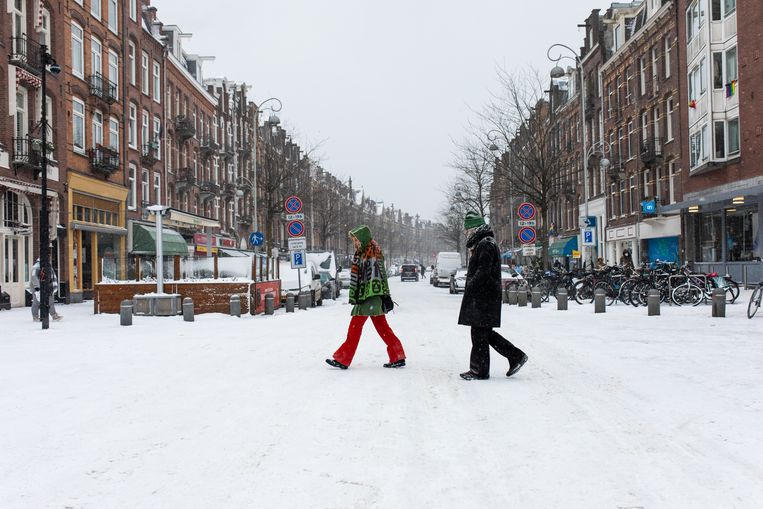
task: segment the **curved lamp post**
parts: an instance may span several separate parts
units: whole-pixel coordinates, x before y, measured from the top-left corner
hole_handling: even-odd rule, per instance
[[[252,147],[252,157],[253,177],[251,181],[243,176],[240,177],[242,180],[248,182],[252,190],[253,202],[253,228],[255,232],[259,231],[257,195],[257,145],[259,124],[255,116],[254,137]],[[270,110],[271,113],[266,123],[272,127],[280,124],[280,118],[275,114],[282,110],[282,105],[281,100],[275,97],[271,97],[262,101],[257,108],[258,111]],[[270,102],[277,103],[276,106],[263,107]],[[254,250],[257,251],[256,245]]]

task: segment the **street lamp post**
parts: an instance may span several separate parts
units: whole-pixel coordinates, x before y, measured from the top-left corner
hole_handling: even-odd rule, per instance
[[[509,195],[509,217],[510,239],[511,252],[513,257],[514,251],[515,227],[514,220],[514,203],[511,179],[507,174],[507,183],[509,187],[508,193]],[[498,131],[494,129],[487,132],[487,140],[491,142],[488,148],[495,156],[499,160],[497,164],[503,167],[504,164],[502,151],[496,144],[496,142],[502,134]]]
[[[48,66],[52,75],[58,75],[62,70],[48,51],[47,45],[42,44],[40,48],[42,78],[41,79],[41,94],[42,98],[40,127],[41,133],[41,202],[39,240],[40,257],[40,270],[39,274],[40,286],[40,318],[43,329],[49,329],[49,305],[51,273],[52,267],[50,260],[50,246],[47,186],[47,133],[48,125],[46,101],[47,76]]]
[[[580,77],[580,128],[582,132],[582,142],[583,148],[581,152],[584,154],[583,162],[584,206],[584,214],[587,220],[589,216],[589,181],[588,176],[587,137],[585,121],[585,76],[583,71],[581,58],[575,50],[563,44],[557,43],[549,47],[547,51],[547,58],[556,64],[550,73],[551,79],[557,79],[562,77],[567,73],[557,64],[564,58],[568,58],[574,60]],[[551,54],[555,48],[564,49],[568,50],[574,57],[565,56],[560,53],[554,58]],[[586,246],[582,246],[584,251],[586,251]],[[583,261],[587,257],[583,254]]]
[[[253,176],[251,182],[251,187],[253,199],[253,228],[255,232],[259,231],[258,210],[257,181],[257,144],[259,123],[255,115],[254,134],[252,144],[252,160]],[[270,110],[271,114],[267,122],[271,127],[280,124],[280,119],[275,113],[279,112],[283,106],[281,102],[278,98],[272,97],[261,102],[258,107],[258,111],[262,111],[266,109]],[[278,103],[276,107],[269,106],[267,109],[262,107],[270,101]],[[254,250],[257,251],[257,245]]]

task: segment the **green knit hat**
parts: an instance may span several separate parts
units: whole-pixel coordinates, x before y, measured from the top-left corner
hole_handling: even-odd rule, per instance
[[[365,249],[365,248],[371,240],[372,238],[370,230],[367,225],[360,225],[355,228],[349,232],[350,235],[360,241],[361,245],[361,249]]]
[[[486,224],[485,219],[477,213],[473,211],[466,212],[466,215],[464,221],[464,229],[467,230],[481,226]]]

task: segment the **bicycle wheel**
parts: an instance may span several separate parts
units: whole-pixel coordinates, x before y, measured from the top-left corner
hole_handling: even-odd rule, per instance
[[[631,279],[624,282],[621,286],[618,295],[619,300],[625,305],[629,305],[631,302],[631,292],[637,281]]]
[[[608,282],[604,281],[599,281],[601,282],[596,283],[594,290],[599,289],[603,289],[605,292],[605,301],[607,306],[612,305],[616,299],[617,295],[612,287]]]
[[[703,293],[701,289],[695,285],[687,282],[674,288],[671,296],[672,302],[679,306],[684,305],[690,305],[694,306],[701,302],[703,298]]]
[[[586,302],[592,302],[593,298],[593,288],[589,281],[584,280],[576,283],[574,287],[574,298],[577,303],[582,305]]]
[[[726,279],[728,285],[725,287],[727,303],[732,304],[735,302],[738,297],[740,292],[738,283],[730,279]]]
[[[749,301],[747,314],[749,319],[752,319],[761,305],[761,299],[763,296],[763,285],[759,285],[753,292]]]

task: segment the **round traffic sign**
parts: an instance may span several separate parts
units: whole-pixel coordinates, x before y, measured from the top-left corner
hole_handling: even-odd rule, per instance
[[[531,244],[535,242],[537,238],[537,235],[535,229],[531,227],[524,227],[519,230],[518,237],[521,243],[526,244]]]
[[[291,237],[299,237],[303,235],[305,227],[303,222],[298,220],[288,222],[287,228],[288,232]]]
[[[249,239],[250,244],[253,246],[259,246],[263,244],[264,240],[264,236],[262,232],[257,231],[250,234]]]
[[[528,202],[524,202],[519,205],[518,210],[518,214],[521,220],[529,220],[533,219],[536,215],[537,210],[534,204]]]
[[[287,198],[284,203],[285,210],[289,213],[299,213],[302,209],[303,205],[302,200],[298,197],[293,195]]]

